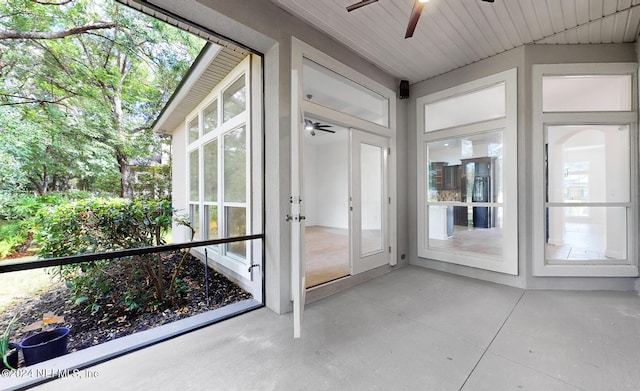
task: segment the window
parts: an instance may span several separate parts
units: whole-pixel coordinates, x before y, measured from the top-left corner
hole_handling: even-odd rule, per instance
[[[426,132],[467,124],[504,117],[506,108],[505,99],[506,99],[505,88],[505,82],[496,85],[444,99],[431,103],[425,105],[425,130]]]
[[[418,99],[419,126],[418,135],[419,243],[418,255],[421,257],[517,275],[518,244],[517,225],[517,137],[516,70],[511,70]]]
[[[245,78],[241,77],[223,92],[223,106],[224,112],[223,121],[228,121],[237,115],[245,111],[246,107],[246,99]]]
[[[189,141],[190,143],[196,141],[199,137],[199,125],[198,116],[190,121],[188,125]]]
[[[203,134],[207,134],[217,128],[218,124],[218,103],[216,98],[207,108],[204,109],[203,114]]]
[[[189,193],[190,215],[193,225],[196,230],[195,240],[204,240],[246,235],[250,230],[250,200],[249,131],[248,89],[247,88],[248,60],[245,60],[214,89],[207,100],[196,110],[195,118],[202,118],[202,135],[193,141],[191,131],[193,120],[187,123],[189,138]],[[217,261],[242,276],[249,276],[248,267],[249,247],[245,241],[222,246],[212,246],[208,254]]]
[[[303,58],[303,89],[304,99],[376,124],[389,128],[389,99],[311,60]]]
[[[541,190],[535,196],[534,269],[535,275],[572,276],[636,276],[634,236],[635,232],[635,198],[632,190],[635,186],[632,171],[636,164],[637,149],[635,145],[637,124],[636,115],[632,108],[635,64],[573,64],[569,65],[538,65],[534,67],[534,116],[535,143],[538,159],[544,160],[544,164],[534,173],[534,188]]]
[[[577,112],[600,111],[631,111],[631,75],[613,75],[609,74],[593,75],[574,75],[545,75],[542,80],[543,106],[543,112]]]

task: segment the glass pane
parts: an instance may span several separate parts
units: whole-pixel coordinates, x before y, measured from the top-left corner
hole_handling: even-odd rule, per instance
[[[573,125],[569,126],[547,126],[548,184],[548,202],[630,202],[630,149],[629,130],[628,126],[610,125]],[[581,213],[575,207],[573,213]]]
[[[429,202],[443,201],[474,202],[503,202],[503,152],[502,131],[496,131],[427,143],[427,195]],[[461,221],[459,225],[464,225]]]
[[[389,126],[389,100],[383,96],[325,67],[305,58],[303,62],[303,92],[306,100],[313,102],[338,111],[387,127]]]
[[[189,143],[195,141],[199,138],[199,134],[198,117],[195,118],[189,122],[188,127],[189,139]]]
[[[189,196],[189,200],[197,202],[199,201],[199,150],[194,150],[189,153],[189,158],[190,188]]]
[[[571,112],[594,111],[631,111],[631,75],[566,75],[562,76],[543,76],[543,112]]]
[[[246,110],[246,96],[245,79],[243,75],[223,92],[223,121],[225,122]]]
[[[578,260],[623,260],[627,258],[627,208],[621,207],[548,207],[547,212],[547,226],[545,255],[546,259],[571,261]]]
[[[246,136],[245,128],[243,127],[224,134],[224,202],[245,202],[246,198]]]
[[[214,130],[218,125],[218,119],[217,117],[218,113],[217,100],[214,100],[211,104],[204,109],[203,114],[203,133],[206,134]]]
[[[506,113],[506,91],[505,82],[499,84],[471,92],[430,103],[425,105],[425,132],[473,123],[493,119],[505,117]]]
[[[492,208],[486,207],[465,207],[430,205],[428,209],[428,227],[429,249],[444,250],[459,252],[464,252],[494,256],[502,256],[503,250],[503,207]],[[460,225],[456,223],[456,218],[460,218],[465,224]]]
[[[364,254],[382,250],[383,238],[383,152],[382,147],[365,144],[361,144],[361,252]]]
[[[232,237],[242,236],[246,235],[246,208],[238,207],[226,207],[227,218],[226,221],[226,237]],[[227,251],[243,258],[246,256],[246,242],[237,242],[228,244]]]
[[[207,225],[208,225],[207,229],[208,235],[207,239],[219,239],[218,226],[218,210],[217,206],[211,205],[206,205],[205,203],[204,208],[206,213],[207,219]]]
[[[204,169],[204,202],[213,202],[217,201],[218,177],[217,173],[218,145],[217,139],[214,140],[204,145],[203,149]]]
[[[190,220],[192,227],[193,228],[195,232],[194,233],[193,240],[201,240],[200,218],[199,209],[199,205],[195,204],[191,204],[189,205],[190,209]]]

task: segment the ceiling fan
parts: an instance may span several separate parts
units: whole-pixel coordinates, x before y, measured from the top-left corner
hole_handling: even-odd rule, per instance
[[[316,136],[315,130],[317,130],[332,133],[337,133],[333,130],[330,130],[331,126],[331,125],[322,124],[319,122],[314,122],[308,119],[304,119],[305,125],[305,129],[309,131],[312,136]]]
[[[405,36],[405,39],[412,37],[418,21],[425,3],[430,0],[415,0],[411,13]],[[347,11],[350,12],[357,9],[370,4],[377,2],[379,0],[361,0],[359,2],[346,7]],[[494,3],[494,0],[481,0],[489,3]]]

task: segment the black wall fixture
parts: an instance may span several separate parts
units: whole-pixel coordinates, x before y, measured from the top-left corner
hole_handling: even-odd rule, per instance
[[[409,98],[409,93],[410,89],[408,80],[402,80],[400,81],[399,90],[399,95],[400,99],[405,99]]]

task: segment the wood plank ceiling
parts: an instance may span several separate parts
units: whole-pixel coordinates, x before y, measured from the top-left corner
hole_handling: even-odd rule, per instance
[[[413,37],[405,40],[404,36],[414,0],[382,0],[348,13],[345,7],[359,0],[271,0],[276,4],[336,39],[392,75],[414,83],[526,44],[588,44],[635,42],[638,36],[640,21],[640,0],[496,0],[493,4],[477,0],[431,0],[425,5]]]

